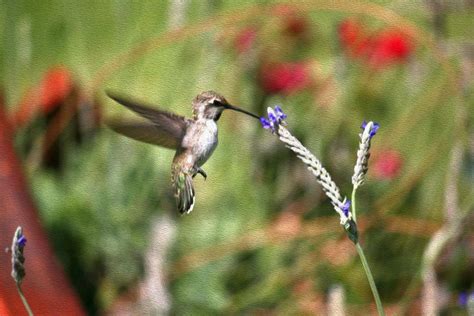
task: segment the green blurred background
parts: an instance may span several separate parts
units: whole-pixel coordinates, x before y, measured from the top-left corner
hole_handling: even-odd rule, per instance
[[[219,146],[204,167],[209,178],[195,177],[197,204],[189,216],[177,216],[169,179],[172,151],[132,141],[108,130],[101,122],[108,117],[134,118],[104,95],[106,88],[190,117],[192,99],[203,90],[216,90],[233,103],[263,116],[266,107],[280,104],[288,116],[288,127],[323,163],[341,189],[342,194],[349,196],[361,122],[365,119],[379,122],[381,127],[373,142],[367,183],[359,190],[358,207],[361,239],[387,311],[416,313],[423,309],[423,255],[436,231],[462,218],[462,224],[432,263],[444,298],[440,313],[465,313],[457,301],[460,293],[474,291],[473,260],[473,148],[473,94],[474,6],[472,1],[309,1],[296,4],[267,1],[7,1],[0,2],[1,83],[9,113],[17,119],[16,144],[27,171],[31,189],[56,252],[90,315],[128,310],[136,314],[157,312],[185,315],[240,314],[263,315],[324,314],[340,294],[347,314],[365,314],[375,306],[360,261],[321,188],[299,160],[257,122],[235,112],[225,113],[219,122]]]

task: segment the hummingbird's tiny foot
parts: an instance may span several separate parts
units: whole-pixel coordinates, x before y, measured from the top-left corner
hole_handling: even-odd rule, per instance
[[[198,168],[197,172],[203,176],[205,180],[207,179],[207,175],[205,171],[201,168]]]

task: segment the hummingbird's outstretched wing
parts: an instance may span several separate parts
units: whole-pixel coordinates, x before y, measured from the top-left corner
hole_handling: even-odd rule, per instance
[[[113,130],[118,133],[133,139],[150,144],[157,145],[167,148],[172,149],[176,149],[180,146],[181,138],[170,134],[161,130],[154,124],[150,122],[136,122],[120,120],[108,120],[106,124]]]
[[[148,120],[150,122],[111,121],[107,122],[108,126],[115,131],[128,137],[144,142],[172,149],[176,149],[179,147],[188,127],[188,120],[182,116],[147,106],[110,92],[106,92],[108,96],[120,104],[128,108]]]

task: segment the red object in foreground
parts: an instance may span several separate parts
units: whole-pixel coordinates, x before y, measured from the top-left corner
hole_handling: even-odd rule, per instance
[[[21,165],[14,150],[12,139],[12,128],[7,119],[4,107],[0,99],[0,246],[1,250],[0,255],[0,316],[19,315],[26,315],[26,311],[17,292],[15,283],[11,276],[11,254],[2,250],[11,246],[12,239],[17,226],[22,226],[24,234],[28,240],[25,250],[25,258],[26,276],[22,284],[23,291],[35,315],[86,315],[77,296],[73,290],[54,254],[28,191]]]

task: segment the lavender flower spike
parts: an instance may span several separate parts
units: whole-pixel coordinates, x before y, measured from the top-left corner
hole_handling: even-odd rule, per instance
[[[284,126],[280,125],[278,127],[278,135],[281,141],[285,143],[287,147],[296,153],[297,157],[305,163],[309,171],[311,171],[315,176],[318,182],[322,187],[323,190],[330,200],[335,210],[340,215],[340,223],[346,228],[347,224],[352,220],[352,215],[350,209],[350,201],[342,197],[337,186],[319,160],[290,133]]]
[[[296,153],[297,157],[305,163],[308,170],[312,172],[321,186],[323,190],[330,200],[335,210],[340,215],[340,222],[348,234],[349,238],[356,244],[358,237],[356,224],[352,218],[352,214],[350,208],[350,201],[342,197],[337,186],[319,160],[290,133],[285,127],[286,123],[284,120],[287,116],[278,105],[273,109],[268,107],[268,118],[263,117],[260,119],[263,127],[266,129],[271,129],[272,133],[276,133],[281,141],[291,150]]]
[[[25,275],[25,268],[24,266],[25,258],[23,254],[24,249],[27,240],[23,234],[22,228],[19,226],[16,230],[13,238],[11,250],[12,252],[12,270],[11,275],[17,284],[21,284],[22,281]]]
[[[361,127],[364,130],[359,135],[360,139],[359,148],[357,152],[357,160],[354,169],[354,173],[352,177],[352,183],[355,189],[360,186],[363,182],[368,169],[368,162],[370,155],[370,151],[369,153],[372,138],[376,133],[379,128],[379,124],[375,122],[371,121],[368,122],[364,121]]]

